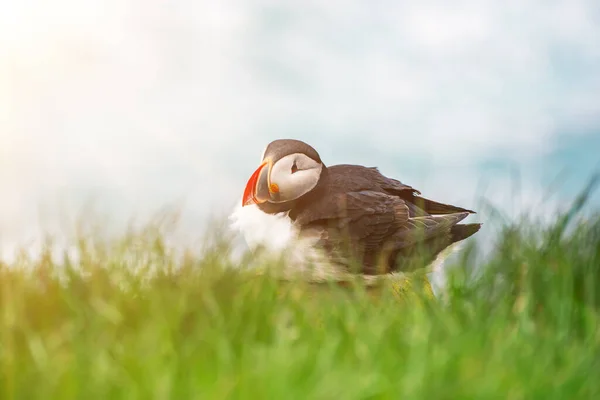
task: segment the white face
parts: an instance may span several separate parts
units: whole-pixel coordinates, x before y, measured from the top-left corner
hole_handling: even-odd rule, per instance
[[[294,200],[311,191],[318,183],[323,165],[302,153],[294,153],[286,156],[277,161],[272,167],[270,175],[271,184],[276,184],[279,189],[276,199],[272,198],[269,202],[278,203]]]

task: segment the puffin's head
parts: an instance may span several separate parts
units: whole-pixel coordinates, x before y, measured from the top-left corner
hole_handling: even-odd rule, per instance
[[[261,164],[248,181],[243,195],[242,206],[269,203],[274,205],[289,202],[297,199],[314,189],[317,185],[324,167],[319,155],[312,147],[302,141],[289,139],[282,139],[271,142],[264,151]]]

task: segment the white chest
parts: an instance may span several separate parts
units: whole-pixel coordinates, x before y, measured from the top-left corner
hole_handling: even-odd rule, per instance
[[[310,270],[318,280],[340,274],[339,267],[332,265],[322,251],[318,250],[316,244],[318,237],[305,234],[301,239],[297,235],[297,231],[286,214],[273,215],[265,214],[255,205],[243,207],[237,206],[229,217],[231,230],[242,235],[251,252],[261,249],[265,252],[259,254],[272,258],[282,257],[285,265],[281,266],[286,274],[305,273]],[[258,263],[260,268],[261,260],[253,260]]]
[[[273,215],[267,214],[261,211],[256,205],[252,205],[244,207],[238,205],[229,217],[230,223],[230,227],[236,232],[241,233],[250,249],[254,250],[259,247],[263,247],[267,250],[273,252],[280,252],[290,245],[291,241],[295,234],[293,227],[289,218],[285,214]]]

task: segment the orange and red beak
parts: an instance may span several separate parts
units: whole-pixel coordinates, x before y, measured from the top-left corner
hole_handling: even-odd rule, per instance
[[[271,187],[269,179],[269,175],[271,167],[271,161],[265,160],[250,177],[245,188],[241,206],[248,206],[248,205],[264,203],[270,199]]]

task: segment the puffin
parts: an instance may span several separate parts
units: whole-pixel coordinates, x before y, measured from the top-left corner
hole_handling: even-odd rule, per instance
[[[242,198],[241,208],[257,207],[260,213],[286,219],[291,226],[296,239],[309,240],[311,249],[319,249],[329,262],[348,273],[369,276],[411,271],[431,265],[445,249],[475,234],[481,227],[481,223],[460,223],[474,211],[424,198],[419,190],[382,174],[377,167],[346,164],[327,166],[313,147],[303,141],[294,139],[277,139],[268,144],[263,152],[260,164],[248,179]]]

